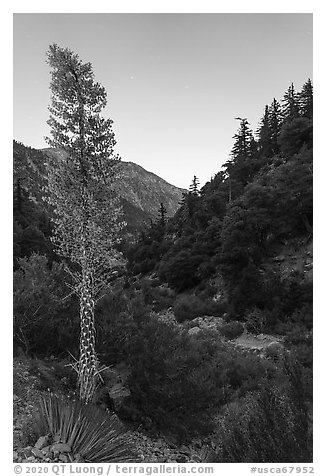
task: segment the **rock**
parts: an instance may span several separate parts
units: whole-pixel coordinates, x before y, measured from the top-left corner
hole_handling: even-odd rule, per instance
[[[189,456],[191,456],[191,452],[189,448],[184,445],[183,445],[179,448],[179,452],[185,454]]]
[[[284,345],[277,341],[272,341],[265,349],[265,353],[266,357],[274,358],[278,358],[282,355],[284,351]]]
[[[200,449],[201,447],[202,449],[203,444],[201,440],[195,440],[193,443],[193,444],[195,447]]]
[[[42,448],[42,452],[45,454],[49,453],[50,451],[51,453],[51,445],[49,445],[47,446]]]
[[[213,301],[217,302],[221,300],[222,298],[222,294],[218,293],[219,294],[214,295],[212,299]]]
[[[186,463],[188,460],[187,456],[184,454],[179,454],[178,456],[177,454],[176,461],[179,463]]]
[[[202,461],[201,457],[196,454],[193,454],[191,458],[190,462],[193,462],[197,463]]]
[[[51,448],[51,452],[52,450],[55,454],[56,452],[63,453],[69,453],[71,452],[71,448],[68,444],[62,443],[55,443]]]
[[[13,460],[16,461],[14,460],[18,459],[18,453],[15,451],[13,451]]]
[[[61,435],[58,433],[54,435],[52,440],[54,444],[55,443],[60,442],[61,440]]]
[[[39,438],[34,446],[36,448],[41,450],[42,449],[47,446],[48,446],[49,442],[49,437],[47,436],[43,436]]]
[[[220,327],[225,325],[226,323],[225,319],[224,319],[221,317],[215,317],[214,315],[214,317],[211,321],[215,326]]]
[[[67,454],[61,453],[59,456],[59,460],[65,463],[69,463],[70,461],[69,456],[68,458]]]
[[[190,335],[195,335],[197,334],[202,330],[198,327],[194,327],[190,329],[189,328],[188,333]]]
[[[177,438],[172,434],[170,433],[164,437],[165,441],[170,448],[172,449],[176,449],[178,445],[178,443]]]
[[[74,461],[74,462],[79,463],[85,462],[84,461],[84,460],[82,456],[79,453],[75,454]]]
[[[32,450],[31,451],[34,456],[38,458],[43,460],[44,459],[44,455],[40,449],[36,448],[32,448]]]
[[[27,458],[32,455],[32,451],[33,447],[32,446],[28,446],[20,450],[18,450],[21,455],[25,458]]]

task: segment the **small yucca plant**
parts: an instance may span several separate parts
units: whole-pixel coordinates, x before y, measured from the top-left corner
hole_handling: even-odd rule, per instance
[[[50,394],[41,398],[39,408],[34,421],[37,435],[42,436],[49,434],[70,446],[73,453],[81,455],[85,462],[101,463],[106,462],[133,462],[137,461],[137,457],[131,442],[122,425],[116,415],[106,413],[102,410],[91,404],[86,405],[76,401],[68,401]]]

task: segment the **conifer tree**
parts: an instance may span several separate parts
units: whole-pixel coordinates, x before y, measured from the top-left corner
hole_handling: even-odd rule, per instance
[[[196,195],[198,195],[199,191],[198,192],[199,180],[195,175],[194,177],[191,184],[189,189],[191,194]]]
[[[235,159],[244,158],[248,158],[250,153],[250,145],[253,138],[252,132],[249,127],[249,121],[245,118],[237,118],[240,122],[240,126],[238,132],[233,137],[235,140],[235,142],[231,152],[231,156]]]
[[[310,79],[309,78],[303,86],[302,90],[299,94],[299,99],[300,115],[309,119],[313,119],[313,88],[312,83]]]
[[[281,108],[280,103],[274,98],[271,105],[269,109],[269,115],[271,139],[271,143],[272,155],[277,155],[280,149],[279,148],[278,139],[282,125],[282,121]]]
[[[298,117],[299,117],[299,107],[298,96],[295,90],[293,83],[291,83],[291,84],[286,92],[282,101],[283,103],[282,112],[284,120],[285,123],[290,122],[294,119]]]
[[[272,153],[272,147],[271,140],[272,132],[271,134],[270,115],[270,111],[268,106],[266,104],[263,118],[262,118],[258,129],[259,145],[259,151],[261,156],[265,158],[267,157],[271,157]]]
[[[167,210],[162,202],[160,203],[159,214],[159,223],[163,230],[164,229],[165,229],[166,222],[166,218]]]
[[[231,159],[223,165],[226,169],[226,172],[228,176],[228,181],[230,194],[229,195],[229,200],[233,199],[241,193],[244,186],[250,181],[258,166],[257,160],[257,144],[253,136],[252,130],[250,129],[248,120],[245,118],[235,118],[240,121],[240,126],[237,133],[232,137],[236,140],[231,151]]]
[[[60,157],[55,153],[49,158],[48,171],[47,199],[54,208],[56,217],[55,241],[58,253],[75,264],[76,270],[72,273],[75,279],[74,290],[80,298],[80,354],[77,367],[79,392],[81,400],[86,403],[90,402],[95,392],[98,381],[98,361],[95,349],[95,328],[94,313],[96,301],[100,296],[107,283],[107,278],[113,263],[117,256],[114,246],[121,226],[119,222],[120,211],[118,200],[114,186],[117,178],[119,159],[114,153],[115,140],[111,120],[102,118],[100,114],[107,102],[105,89],[95,82],[91,64],[82,62],[77,55],[70,50],[62,48],[54,44],[49,47],[47,61],[51,69],[52,80],[50,86],[52,94],[52,105],[49,109],[50,113],[49,123],[52,138],[47,138],[49,145],[60,151]]]

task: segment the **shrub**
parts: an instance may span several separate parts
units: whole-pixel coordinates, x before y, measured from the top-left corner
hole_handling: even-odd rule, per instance
[[[265,349],[265,355],[266,357],[276,361],[282,358],[284,351],[284,347],[280,342],[276,341],[275,341],[269,344]]]
[[[219,328],[219,329],[223,336],[230,340],[235,339],[240,336],[243,332],[244,328],[243,324],[238,321],[232,321],[225,324]]]
[[[200,278],[198,275],[198,268],[203,260],[203,255],[194,255],[188,250],[183,250],[174,256],[165,256],[161,262],[159,268],[159,272],[161,279],[166,280],[171,288],[175,289],[177,292],[181,292],[191,288],[198,284],[200,282]]]
[[[169,288],[159,286],[160,282],[156,280],[146,278],[141,281],[141,288],[143,295],[145,304],[148,304],[152,306],[154,311],[157,312],[172,307],[175,299],[175,292]]]
[[[176,319],[180,322],[187,320],[191,320],[195,318],[200,316],[209,315],[218,316],[224,313],[227,307],[225,303],[214,302],[212,299],[202,299],[195,295],[189,295],[187,296],[183,296],[178,298],[173,308]]]
[[[283,282],[284,293],[282,297],[282,311],[287,316],[291,316],[291,320],[297,323],[302,323],[310,330],[312,326],[312,311],[313,289],[313,283],[304,281],[302,274],[294,272]]]
[[[259,392],[252,393],[236,403],[227,406],[224,415],[220,417],[216,433],[219,437],[217,443],[219,450],[213,462],[252,463],[272,463],[307,462],[312,461],[312,444],[308,424],[308,415],[303,400],[303,395],[300,381],[296,380],[298,376],[296,370],[289,378],[289,386],[286,390],[267,385],[261,388]]]
[[[123,407],[119,411],[119,415],[141,423],[150,420],[152,425],[158,429],[171,431],[179,435],[180,439],[184,439],[197,432],[209,432],[213,426],[212,411],[222,397],[221,381],[219,377],[219,370],[215,364],[212,356],[216,351],[216,342],[209,344],[192,342],[186,331],[181,331],[165,322],[159,321],[154,315],[144,318],[135,331],[126,338],[129,342],[128,347],[125,351],[125,361],[129,366],[131,372],[126,383],[132,394],[124,401]]]
[[[44,391],[50,390],[52,392],[60,391],[68,394],[76,391],[77,385],[77,374],[69,364],[67,360],[64,361],[46,360],[33,359],[29,361],[29,372],[32,374],[37,376],[37,389]]]
[[[149,417],[155,426],[163,430],[174,431],[183,440],[195,434],[207,434],[213,429],[215,413],[220,405],[226,402],[235,395],[257,387],[257,382],[273,371],[274,367],[251,355],[246,356],[239,352],[233,352],[216,339],[215,335],[209,332],[203,332],[192,340],[185,331],[181,332],[173,327],[152,318],[139,329],[138,344],[130,361],[131,373],[128,383],[131,392],[130,403],[143,416]]]
[[[22,258],[18,260],[20,268],[14,272],[14,288],[13,299],[14,321],[14,345],[22,347],[25,353],[29,355],[59,355],[68,351],[74,352],[78,346],[79,325],[78,304],[74,297],[69,296],[70,290],[64,281],[69,281],[62,264],[54,262],[50,268],[47,257],[36,254],[32,254],[29,258]]]
[[[101,362],[106,365],[123,361],[131,371],[125,383],[131,392],[118,410],[119,417],[139,423],[148,424],[159,430],[174,432],[182,441],[197,433],[208,434],[213,428],[215,415],[219,406],[250,390],[256,390],[259,381],[267,375],[269,379],[274,371],[274,363],[235,351],[216,339],[216,333],[203,331],[194,339],[184,330],[149,313],[139,292],[125,300],[125,308],[119,313],[110,313],[110,305],[107,309],[107,315],[101,316],[98,336]],[[109,303],[113,296],[107,298]]]
[[[254,307],[254,308],[247,312],[245,316],[245,327],[248,332],[255,334],[260,334],[266,331],[266,317],[263,311],[256,307]]]
[[[97,352],[100,360],[107,365],[115,364],[124,360],[133,352],[133,347],[139,324],[149,314],[142,295],[140,291],[124,291],[112,292],[107,293],[98,304],[96,309],[97,315]]]
[[[313,361],[313,343],[312,332],[307,332],[306,328],[302,326],[295,326],[291,331],[287,333],[285,340],[285,344],[291,351],[294,355],[297,360],[305,367],[312,369]]]
[[[199,316],[201,312],[200,312],[202,307],[202,303],[200,299],[193,295],[191,296],[185,296],[178,298],[175,304],[173,309],[175,317],[178,322],[182,322],[186,320],[191,320]]]

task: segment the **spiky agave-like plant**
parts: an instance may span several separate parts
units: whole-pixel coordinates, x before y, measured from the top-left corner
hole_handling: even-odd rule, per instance
[[[138,459],[135,449],[122,424],[119,420],[116,415],[104,412],[95,406],[90,404],[86,405],[79,401],[68,401],[51,394],[41,397],[38,410],[35,415],[34,424],[37,436],[43,436],[46,434],[59,435],[61,441],[69,445],[72,449],[72,453],[81,455],[85,462],[99,463],[110,462],[136,462]]]

